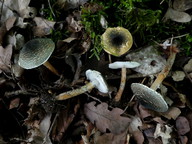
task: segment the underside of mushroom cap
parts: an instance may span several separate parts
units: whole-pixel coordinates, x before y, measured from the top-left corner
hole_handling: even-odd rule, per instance
[[[139,66],[141,65],[137,62],[133,62],[129,61],[131,62],[127,61],[125,62],[121,61],[117,61],[113,63],[111,63],[109,64],[109,68],[113,69],[126,68],[134,68]]]
[[[87,79],[88,79],[94,84],[95,88],[97,88],[100,92],[104,93],[108,93],[108,89],[107,85],[102,76],[100,72],[94,70],[90,70],[90,69],[86,71],[86,75]]]
[[[46,38],[39,38],[28,41],[25,45],[24,45],[20,52],[19,57],[18,64],[23,68],[28,69],[32,69],[37,67],[45,63],[49,58],[54,50],[55,46],[54,42],[50,39]]]
[[[142,84],[138,83],[132,83],[131,86],[131,88],[135,96],[140,102],[143,106],[149,109],[159,112],[166,112],[168,110],[168,106],[167,104],[161,95],[152,89]]]

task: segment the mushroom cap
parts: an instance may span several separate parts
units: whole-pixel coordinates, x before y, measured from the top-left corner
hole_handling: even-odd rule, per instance
[[[125,61],[127,62],[120,61],[116,61],[116,62],[109,64],[109,68],[113,69],[126,68],[134,68],[140,66],[140,63],[136,62],[131,62]]]
[[[124,54],[131,48],[133,43],[133,39],[131,33],[126,29],[122,27],[116,27],[114,28],[107,28],[106,30],[101,37],[101,45],[102,45],[104,50],[108,53],[115,56],[120,56]]]
[[[132,83],[131,86],[131,88],[134,94],[143,106],[144,106],[149,109],[159,112],[166,112],[168,110],[168,106],[167,104],[161,95],[154,90],[142,84],[138,83]]]
[[[108,93],[109,90],[108,89],[107,85],[100,72],[94,70],[90,70],[90,69],[86,71],[86,75],[87,79],[88,79],[94,84],[95,88],[97,88],[100,92],[104,93]]]
[[[23,68],[28,69],[32,69],[37,67],[41,65],[47,61],[53,52],[55,47],[55,46],[54,42],[50,39],[46,38],[36,38],[38,39],[33,39],[27,42],[23,47],[20,52],[19,57],[18,64]]]

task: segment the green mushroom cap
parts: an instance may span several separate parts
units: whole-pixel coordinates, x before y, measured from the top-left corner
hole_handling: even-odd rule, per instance
[[[53,52],[55,47],[55,46],[54,42],[50,39],[46,38],[38,38],[29,41],[24,45],[20,52],[19,57],[18,63],[22,68],[27,69],[32,69],[37,67],[45,63],[49,58]]]
[[[103,47],[104,50],[108,53],[114,56],[120,56],[124,54],[131,48],[133,43],[133,39],[131,33],[126,29],[122,27],[117,27],[113,28],[107,28],[105,32],[103,34],[101,38],[101,43]]]
[[[159,112],[166,112],[168,110],[168,106],[164,99],[163,98],[159,93],[152,89],[142,84],[138,83],[132,83],[131,86],[131,88],[133,92],[136,97],[140,102],[143,106],[149,109]]]

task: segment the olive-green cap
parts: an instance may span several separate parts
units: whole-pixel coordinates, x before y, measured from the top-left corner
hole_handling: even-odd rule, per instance
[[[33,39],[27,42],[23,47],[20,52],[19,57],[18,63],[22,68],[27,69],[32,69],[37,67],[45,63],[49,58],[53,52],[55,47],[55,46],[54,42],[50,39],[46,38],[36,38],[38,39]]]

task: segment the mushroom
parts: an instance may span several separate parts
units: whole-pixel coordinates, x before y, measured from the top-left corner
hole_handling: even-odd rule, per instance
[[[57,70],[48,62],[49,57],[50,57],[54,50],[55,46],[54,42],[50,39],[46,38],[39,38],[28,41],[25,45],[24,45],[20,52],[19,57],[18,63],[22,68],[27,69],[32,69],[37,67],[43,64],[46,67],[52,72],[57,75],[59,76],[59,74]]]
[[[116,61],[116,62],[109,64],[109,68],[113,69],[117,69],[121,68],[121,80],[119,89],[114,99],[116,102],[120,101],[122,94],[123,93],[126,82],[126,68],[134,68],[139,66],[141,65],[137,62],[124,62]]]
[[[133,41],[131,33],[126,29],[122,27],[116,27],[114,28],[107,28],[106,30],[101,37],[101,45],[102,45],[104,50],[108,53],[114,56],[120,56],[126,53],[131,47],[133,43]]]
[[[169,72],[174,62],[176,55],[176,54],[178,51],[176,45],[171,45],[169,50],[170,50],[169,56],[167,60],[166,64],[162,71],[160,72],[155,80],[152,84],[150,88],[142,84],[137,83],[133,83],[131,84],[131,88],[134,94],[134,96],[136,96],[141,103],[142,104],[146,107],[155,111],[162,112],[164,112],[168,110],[168,108],[167,104],[161,95],[155,91],[159,88],[159,87],[163,80],[165,79]]]
[[[97,88],[100,92],[104,93],[108,93],[108,89],[107,85],[104,80],[100,72],[93,70],[87,70],[86,72],[86,76],[90,81],[90,82],[83,86],[77,89],[65,92],[60,94],[55,97],[57,101],[58,100],[64,100],[77,96],[86,92],[86,91],[90,91],[94,88]]]

